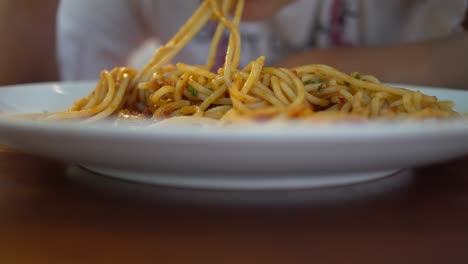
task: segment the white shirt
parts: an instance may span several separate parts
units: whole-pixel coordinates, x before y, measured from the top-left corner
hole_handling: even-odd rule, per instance
[[[309,48],[319,48],[343,46],[377,46],[416,41],[447,36],[461,29],[461,24],[467,5],[467,0],[453,0],[449,1],[433,0],[388,0],[384,1],[372,0],[298,0],[267,21],[251,23],[242,23],[240,29],[242,36],[242,65],[261,55],[267,55],[269,65],[289,54]],[[163,43],[171,38],[200,4],[200,0],[61,0],[58,17],[58,58],[61,68],[62,80],[97,79],[101,70],[129,64],[129,57],[147,40],[153,37]],[[206,61],[214,25],[210,24],[177,56],[177,61],[194,64],[202,64]]]

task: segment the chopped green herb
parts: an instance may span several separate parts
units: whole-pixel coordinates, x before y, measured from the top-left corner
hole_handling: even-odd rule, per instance
[[[360,80],[362,78],[360,73],[354,73],[353,76],[355,79]]]
[[[322,84],[318,87],[318,91],[321,92],[324,88]]]
[[[187,89],[190,94],[195,97],[198,95],[198,91],[194,88],[191,86],[189,86],[188,89]]]
[[[383,103],[383,107],[388,108],[390,104],[390,103],[386,98]]]
[[[317,79],[315,80],[310,80],[306,82],[305,81],[305,85],[318,84],[323,82],[325,80],[321,79]]]

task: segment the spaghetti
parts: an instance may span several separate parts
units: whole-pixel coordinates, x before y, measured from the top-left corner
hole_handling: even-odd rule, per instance
[[[76,101],[69,110],[49,115],[45,118],[55,120],[80,119],[86,122],[92,122],[118,116],[120,118],[134,117],[158,120],[175,120],[186,122],[193,118],[200,118],[228,123],[243,121],[257,121],[303,119],[328,120],[356,118],[360,119],[397,118],[450,118],[458,115],[453,109],[452,102],[444,102],[420,92],[382,85],[376,77],[355,73],[348,75],[328,66],[322,65],[308,65],[290,69],[265,67],[265,57],[259,57],[244,68],[239,68],[241,49],[241,38],[238,28],[242,15],[245,0],[206,0],[172,39],[158,50],[148,64],[139,72],[129,68],[117,68],[111,71],[103,71],[94,91],[86,97]],[[211,19],[215,19],[218,23],[206,65],[197,66],[180,63],[173,65],[168,64]],[[224,67],[215,72],[211,71],[221,36],[225,30],[231,32]],[[228,18],[233,12],[233,19]]]

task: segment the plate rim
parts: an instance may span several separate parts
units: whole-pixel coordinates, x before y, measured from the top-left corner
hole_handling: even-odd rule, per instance
[[[356,123],[345,122],[341,124],[329,123],[323,123],[296,127],[289,123],[285,126],[264,126],[246,129],[242,126],[227,129],[219,128],[215,132],[210,128],[197,130],[196,132],[184,130],[179,127],[166,127],[162,129],[142,128],[138,129],[130,128],[115,129],[115,125],[102,123],[83,126],[79,123],[57,122],[43,122],[8,118],[0,113],[0,128],[18,129],[27,130],[33,129],[39,132],[64,133],[78,133],[84,136],[96,135],[105,136],[114,136],[137,135],[152,138],[153,136],[171,138],[175,135],[179,137],[188,136],[198,140],[208,139],[212,140],[233,137],[244,140],[250,139],[258,141],[284,139],[285,134],[294,135],[288,140],[323,140],[333,136],[335,140],[349,141],[347,140],[372,139],[393,138],[401,136],[410,137],[438,135],[454,136],[468,134],[468,119],[463,118],[451,120],[432,120],[416,122],[401,121],[368,121]],[[26,84],[18,84],[0,87],[0,96],[3,89],[16,89],[58,85],[63,86],[67,89],[73,89],[83,86],[96,84],[92,79],[83,81],[30,83]],[[400,86],[416,89],[432,89],[457,93],[464,93],[468,94],[468,90],[460,90],[445,88],[401,84]],[[405,129],[394,129],[400,125]],[[346,133],[341,133],[343,129],[347,129]]]

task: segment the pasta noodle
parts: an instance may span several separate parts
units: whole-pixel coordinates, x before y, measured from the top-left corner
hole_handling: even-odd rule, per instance
[[[162,123],[173,122],[190,122],[194,118],[214,121],[218,120],[222,124],[244,121],[257,121],[303,119],[319,120],[397,118],[449,118],[458,116],[450,102],[441,102],[436,98],[414,91],[382,85],[376,77],[355,73],[348,75],[328,66],[322,65],[307,65],[289,69],[265,67],[265,57],[261,56],[242,69],[239,68],[241,49],[241,38],[238,28],[242,15],[245,0],[206,0],[173,38],[158,50],[148,64],[140,72],[127,68],[117,68],[111,71],[103,71],[94,91],[86,97],[78,100],[69,110],[48,115],[46,119],[59,120],[81,120],[92,122],[113,117],[123,118],[134,117],[158,120]],[[197,66],[180,63],[173,65],[168,64],[187,43],[208,23],[210,19],[216,20],[218,25],[212,41],[211,49],[205,65]],[[217,47],[225,30],[231,32],[224,67],[212,72]]]

